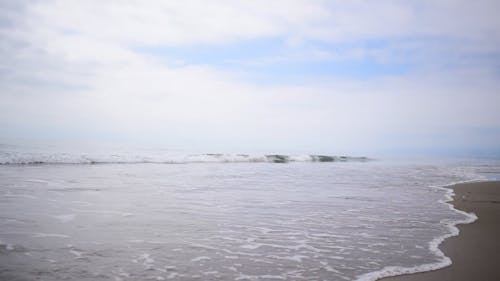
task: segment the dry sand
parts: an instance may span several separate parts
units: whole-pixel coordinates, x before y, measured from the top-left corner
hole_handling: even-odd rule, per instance
[[[455,208],[469,212],[474,212],[478,218],[474,223],[465,225],[459,225],[460,235],[447,239],[440,245],[440,249],[451,259],[453,264],[448,267],[434,271],[400,276],[381,279],[384,281],[415,281],[419,280],[432,281],[471,281],[475,280],[486,281],[490,281],[500,280],[500,182],[481,182],[477,183],[458,184],[452,187],[455,191],[454,201],[452,202]]]

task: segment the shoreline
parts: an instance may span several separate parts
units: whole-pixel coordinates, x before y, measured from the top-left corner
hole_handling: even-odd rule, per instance
[[[446,238],[438,247],[452,261],[451,265],[435,270],[383,278],[379,279],[385,281],[443,281],[452,280],[456,281],[477,280],[495,280],[500,277],[500,268],[497,264],[500,259],[500,219],[500,181],[486,181],[484,182],[476,182],[460,183],[444,187],[452,189],[454,193],[453,200],[448,202],[457,210],[469,213],[474,213],[478,218],[474,222],[466,224],[459,224],[455,226],[459,231],[459,235]]]

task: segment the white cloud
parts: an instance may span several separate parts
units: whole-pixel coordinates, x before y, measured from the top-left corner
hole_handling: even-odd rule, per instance
[[[388,77],[365,80],[325,81],[294,86],[290,85],[272,86],[255,85],[237,78],[237,74],[225,72],[212,66],[188,65],[176,66],[133,51],[136,45],[184,46],[200,44],[222,44],[243,39],[277,37],[287,38],[292,49],[310,39],[337,42],[411,36],[440,36],[467,43],[459,47],[474,52],[488,52],[498,47],[499,25],[493,14],[495,2],[448,2],[346,1],[210,1],[160,1],[156,2],[42,1],[28,4],[25,9],[7,10],[9,24],[1,29],[2,63],[0,114],[4,128],[0,134],[28,134],[41,129],[62,133],[77,130],[105,138],[114,135],[123,135],[130,139],[158,137],[167,144],[175,144],[187,139],[203,143],[218,142],[222,145],[239,143],[246,147],[277,147],[341,151],[386,148],[394,144],[389,136],[397,134],[434,136],[448,131],[456,138],[459,128],[499,128],[500,115],[495,107],[500,101],[495,76],[473,63],[445,74],[435,70],[410,73],[412,77]],[[420,42],[413,46],[392,46],[375,54],[361,48],[333,54],[319,49],[309,49],[306,55],[318,59],[362,58],[366,55],[394,59],[394,50],[409,50],[440,46]],[[473,139],[472,144],[483,144],[483,140]],[[414,140],[416,146],[423,138]],[[487,42],[480,46],[476,42]]]
[[[313,39],[332,41],[340,41],[413,35],[422,36],[442,36],[491,41],[500,36],[500,28],[496,14],[500,5],[494,0],[470,1],[330,1],[209,1],[190,0],[186,1],[75,1],[43,1],[30,4],[24,22],[33,28],[40,29],[45,27],[55,32],[75,32],[102,41],[120,42],[124,44],[181,45],[201,43],[210,44],[220,44],[236,40],[274,36],[288,37],[291,42],[298,40]]]

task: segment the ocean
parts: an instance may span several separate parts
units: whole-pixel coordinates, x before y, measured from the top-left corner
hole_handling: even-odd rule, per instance
[[[0,152],[0,280],[309,280],[375,280],[380,277],[435,269],[452,263],[437,247],[444,239],[458,233],[455,224],[475,221],[475,215],[456,210],[448,202],[453,192],[444,186],[455,183],[493,178],[500,174],[500,161],[471,159],[451,160],[414,160],[410,161],[315,155],[190,154],[161,150],[151,150],[133,153],[126,152],[100,153],[55,152],[50,149],[27,151],[15,146],[2,145]]]

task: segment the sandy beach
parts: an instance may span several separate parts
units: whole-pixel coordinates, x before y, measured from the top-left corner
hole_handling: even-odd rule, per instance
[[[452,202],[456,208],[469,212],[474,212],[478,218],[474,223],[465,225],[458,225],[460,232],[459,236],[453,237],[448,239],[441,244],[440,248],[446,255],[452,259],[452,265],[445,268],[429,272],[420,273],[387,278],[381,279],[385,281],[415,281],[419,280],[432,281],[443,281],[452,280],[456,281],[485,280],[500,280],[500,266],[497,265],[500,260],[500,182],[487,182],[459,184],[452,187],[455,191],[454,201]]]

